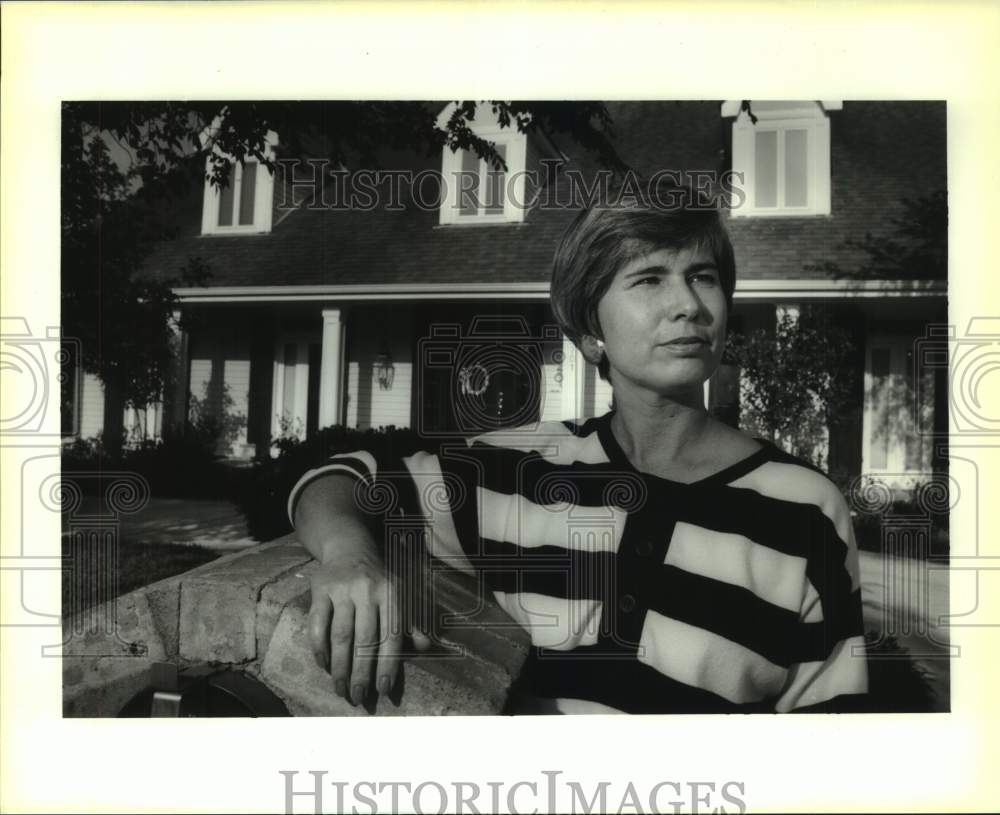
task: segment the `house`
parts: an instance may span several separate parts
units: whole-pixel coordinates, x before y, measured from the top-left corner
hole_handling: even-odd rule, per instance
[[[477,117],[478,134],[496,142],[508,165],[506,175],[465,151],[432,157],[394,157],[412,176],[391,206],[372,192],[373,180],[333,172],[315,162],[273,176],[253,162],[237,169],[223,192],[207,184],[192,201],[184,236],[159,246],[147,264],[151,274],[172,276],[194,256],[208,263],[210,285],[177,291],[192,328],[178,336],[179,387],[160,404],[127,418],[134,431],[151,436],[195,411],[228,419],[227,455],[244,458],[267,455],[274,438],[290,434],[304,437],[327,425],[415,427],[430,436],[506,424],[601,414],[611,402],[610,388],[559,333],[547,302],[550,262],[556,243],[575,213],[567,179],[590,177],[597,165],[581,148],[501,128],[486,115]],[[773,326],[778,316],[817,308],[856,338],[858,383],[851,407],[827,433],[824,462],[831,471],[874,474],[912,485],[936,466],[929,430],[947,431],[946,371],[923,371],[914,363],[914,345],[947,322],[947,280],[921,270],[854,275],[866,262],[864,250],[848,241],[891,235],[906,201],[947,189],[945,103],[932,102],[760,102],[694,101],[609,103],[619,154],[643,175],[682,170],[687,181],[737,172],[744,198],[726,214],[739,271],[732,325],[743,332]],[[75,406],[79,435],[99,432],[100,387],[85,376]],[[710,406],[722,410],[735,400],[734,371],[722,370],[706,390]],[[561,160],[568,159],[554,178],[546,175]]]

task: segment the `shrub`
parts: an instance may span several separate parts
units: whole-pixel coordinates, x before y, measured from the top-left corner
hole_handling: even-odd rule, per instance
[[[378,429],[358,430],[335,425],[325,428],[304,441],[288,437],[278,439],[273,445],[278,452],[277,458],[257,462],[248,474],[247,482],[237,501],[246,518],[250,534],[259,540],[268,540],[292,531],[287,515],[287,500],[291,489],[306,471],[322,464],[333,454],[363,450],[371,453],[378,459],[406,456],[428,447],[427,440],[411,429],[399,429],[392,426]]]
[[[162,439],[137,441],[128,446],[120,446],[116,454],[109,453],[102,437],[75,440],[62,448],[61,460],[63,473],[103,473],[119,471],[137,473],[149,482],[151,495],[158,497],[189,498],[235,498],[242,489],[247,475],[224,463],[217,453],[220,436],[225,430],[213,417],[195,418],[180,431],[171,433]],[[101,490],[99,479],[79,479],[80,488],[90,491]]]

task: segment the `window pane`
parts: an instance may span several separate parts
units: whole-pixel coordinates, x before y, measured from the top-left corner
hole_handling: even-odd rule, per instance
[[[505,173],[501,170],[494,170],[491,166],[487,175],[487,184],[485,205],[487,213],[494,214],[502,214],[504,210],[504,197]],[[499,156],[506,161],[506,145],[497,145],[496,150]]]
[[[282,417],[290,422],[293,420],[295,409],[294,403],[296,386],[296,370],[298,359],[298,349],[296,344],[287,342],[284,346],[284,374],[282,400]]]
[[[460,176],[456,178],[458,194],[459,211],[461,215],[478,215],[478,205],[480,160],[474,152],[469,150],[462,150],[462,171]]]
[[[225,177],[226,186],[220,190],[220,201],[218,226],[232,226],[234,194],[234,176],[232,170],[232,164],[229,164]]]
[[[755,207],[777,207],[777,133],[773,131],[764,131],[755,133]]]
[[[785,206],[792,207],[805,207],[808,203],[808,193],[807,186],[808,174],[807,151],[807,130],[787,130],[785,134]]]
[[[871,375],[872,379],[871,400],[871,426],[869,460],[869,466],[875,469],[885,469],[888,464],[888,450],[890,431],[890,421],[891,403],[893,396],[891,392],[890,359],[890,348],[873,348],[871,352]]]
[[[254,221],[255,188],[258,166],[257,162],[247,162],[243,168],[242,174],[241,193],[239,213],[239,225],[252,225]]]

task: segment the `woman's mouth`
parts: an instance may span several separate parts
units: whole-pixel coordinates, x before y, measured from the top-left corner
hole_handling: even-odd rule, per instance
[[[661,344],[667,346],[679,346],[683,347],[687,346],[708,345],[707,341],[701,338],[693,336],[686,336],[684,337],[680,337]]]

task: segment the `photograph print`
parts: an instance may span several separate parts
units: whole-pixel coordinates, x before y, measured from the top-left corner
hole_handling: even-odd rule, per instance
[[[63,595],[63,715],[75,717],[945,712],[951,708],[947,628],[949,552],[947,230],[946,106],[938,101],[215,101],[62,103],[61,288]]]

